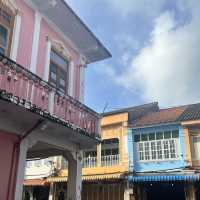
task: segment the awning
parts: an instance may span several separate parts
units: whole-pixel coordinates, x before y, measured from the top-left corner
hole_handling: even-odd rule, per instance
[[[172,174],[168,175],[149,175],[133,176],[129,176],[128,180],[131,182],[159,182],[163,181],[161,182],[176,181],[199,181],[200,179],[200,175],[198,174]]]
[[[125,176],[120,173],[115,173],[117,174],[110,174],[98,175],[94,175],[82,176],[82,180],[84,181],[88,181],[103,180],[108,180],[121,179],[125,178],[123,177]],[[67,182],[67,177],[49,177],[48,179],[47,177],[47,182]]]
[[[42,186],[49,185],[48,181],[47,183],[45,179],[26,179],[28,180],[24,180],[24,186]]]

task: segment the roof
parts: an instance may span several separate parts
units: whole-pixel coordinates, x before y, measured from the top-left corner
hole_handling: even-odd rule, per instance
[[[184,121],[195,120],[200,119],[200,103],[198,103],[196,104],[188,105],[187,109],[185,109],[185,110],[178,119],[180,121]]]
[[[111,57],[110,53],[91,31],[75,13],[69,6],[66,2],[65,0],[56,0],[55,3],[52,1],[30,0],[35,7],[44,15],[55,25],[69,38],[76,47],[80,53],[86,57],[87,63],[87,64],[105,59]]]
[[[179,118],[184,112],[188,106],[178,106],[180,107],[176,107],[164,109],[160,109],[160,110],[156,112],[152,112],[145,115],[134,122],[135,123],[130,124],[131,127],[140,127],[153,125],[167,123],[178,122],[179,120]]]
[[[135,116],[136,118],[137,114],[138,114],[142,112],[142,113],[147,110],[156,111],[159,109],[158,104],[157,102],[153,102],[151,103],[145,104],[137,106],[135,106],[119,109],[113,111],[109,111],[104,113],[101,113],[101,116],[104,116],[102,117],[107,116],[117,114],[128,112],[128,113],[132,113],[132,116]]]

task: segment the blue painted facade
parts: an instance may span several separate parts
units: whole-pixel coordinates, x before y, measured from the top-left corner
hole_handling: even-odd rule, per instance
[[[140,172],[138,173],[145,172],[149,172],[162,171],[176,169],[182,169],[188,166],[188,164],[185,160],[185,153],[186,155],[185,148],[185,144],[183,127],[181,125],[177,124],[172,124],[170,125],[165,125],[142,128],[133,129],[129,128],[128,133],[128,142],[129,162],[129,168],[130,172]],[[174,159],[166,160],[165,159],[157,161],[146,160],[144,161],[140,161],[138,157],[138,153],[136,147],[134,139],[134,135],[139,134],[147,134],[153,132],[165,131],[169,131],[176,130],[174,129],[179,130],[178,145],[178,157]]]

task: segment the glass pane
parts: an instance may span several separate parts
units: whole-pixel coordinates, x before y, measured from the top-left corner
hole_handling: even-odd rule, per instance
[[[134,142],[139,142],[140,140],[140,135],[134,135]]]
[[[177,130],[173,130],[172,133],[172,138],[178,138],[179,136],[179,131]]]
[[[64,69],[67,70],[68,62],[68,61],[54,51],[52,49],[51,54],[51,60],[55,63],[57,64]]]
[[[0,48],[0,52],[1,54],[5,54],[5,49],[1,47]]]
[[[170,145],[170,154],[171,158],[176,158],[176,154],[175,141],[173,140],[171,140],[169,141]]]
[[[4,28],[1,24],[0,27],[0,45],[6,48],[7,44],[7,40],[8,32],[6,28]]]
[[[162,159],[162,146],[161,141],[158,141],[157,144],[157,153],[158,159]]]
[[[150,155],[149,146],[149,142],[145,142],[144,144],[145,152],[145,160],[150,160]]]
[[[168,142],[170,141],[166,140],[168,141],[163,141],[164,151],[164,156],[167,160],[169,157],[169,147]]]
[[[156,143],[155,142],[151,142],[151,154],[152,160],[155,160],[156,158]]]
[[[171,131],[165,131],[164,134],[164,138],[167,139],[171,138]]]
[[[147,141],[148,139],[148,134],[142,134],[141,137],[141,141]]]
[[[163,139],[163,132],[157,132],[156,135],[156,139],[158,140]]]
[[[66,72],[65,71],[60,69],[60,74],[59,87],[62,87],[60,88],[65,90],[66,86]]]
[[[155,133],[150,133],[149,136],[149,140],[155,140]]]
[[[143,143],[139,143],[138,146],[139,156],[139,160],[144,160],[144,154],[143,147]]]

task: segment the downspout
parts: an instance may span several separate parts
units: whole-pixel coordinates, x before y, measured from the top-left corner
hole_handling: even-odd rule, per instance
[[[8,197],[10,197],[10,193],[12,196],[11,197],[14,197],[16,185],[17,175],[18,168],[19,162],[19,160],[20,146],[23,140],[29,136],[36,128],[42,124],[44,120],[39,119],[33,127],[32,127],[23,134],[21,135],[23,136],[19,136],[19,140],[16,142],[15,143],[13,148],[11,164],[10,174],[9,178],[8,185],[9,186],[11,185],[13,178],[13,185],[12,183],[11,189],[11,193],[10,192],[10,188],[8,187],[7,192],[7,200],[12,200],[15,198],[11,199]]]

